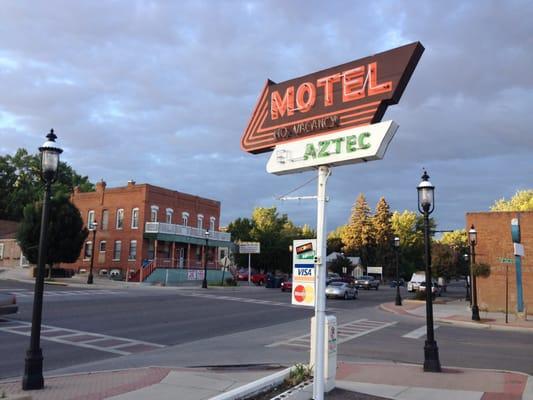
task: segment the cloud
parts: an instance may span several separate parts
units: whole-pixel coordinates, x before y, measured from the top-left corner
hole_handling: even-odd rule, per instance
[[[423,167],[427,167],[438,192],[435,215],[443,228],[463,227],[465,211],[486,210],[493,201],[530,185],[533,117],[528,109],[533,100],[533,52],[532,3],[524,1],[490,2],[467,2],[379,1],[368,3],[310,1],[184,2],[147,1],[77,2],[54,0],[45,3],[7,2],[0,17],[0,129],[2,153],[12,153],[20,146],[35,151],[50,128],[54,127],[65,150],[63,156],[77,171],[95,181],[103,177],[112,187],[133,179],[221,200],[223,223],[251,213],[253,207],[275,205],[296,222],[314,225],[316,209],[314,201],[280,202],[274,197],[287,192],[314,176],[310,173],[279,177],[267,175],[265,168],[268,155],[247,155],[240,150],[239,140],[265,80],[283,81],[414,41],[421,40],[426,50],[399,105],[390,107],[385,116],[401,125],[383,161],[335,169],[329,183],[328,229],[346,222],[357,193],[364,192],[372,206],[384,195],[394,209],[416,209],[416,189]],[[316,191],[316,180],[298,192],[309,195]]]

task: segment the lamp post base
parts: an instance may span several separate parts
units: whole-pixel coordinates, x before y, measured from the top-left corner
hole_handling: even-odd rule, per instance
[[[397,306],[402,306],[402,300],[399,294],[398,293],[396,297],[395,304]]]
[[[90,273],[87,280],[87,284],[93,284],[93,275],[91,274]]]
[[[208,287],[207,285],[207,281],[204,279],[202,282],[202,288],[206,289]]]
[[[476,321],[480,321],[479,309],[477,305],[474,305],[472,308],[472,320]]]
[[[44,388],[44,380],[42,370],[43,358],[41,348],[36,351],[29,350],[26,355],[25,362],[24,374],[22,382],[22,390],[38,390]]]
[[[424,348],[424,372],[441,372],[441,367],[439,359],[438,347],[435,341],[430,342],[426,340]]]

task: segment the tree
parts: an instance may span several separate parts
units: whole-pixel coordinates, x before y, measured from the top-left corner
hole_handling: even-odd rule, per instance
[[[349,222],[343,231],[342,240],[345,245],[344,252],[349,255],[356,255],[360,256],[362,264],[366,266],[372,265],[373,258],[374,232],[371,217],[371,212],[365,197],[361,192],[357,198],[352,210]]]
[[[403,276],[408,280],[413,272],[424,269],[424,260],[423,251],[424,247],[423,222],[423,217],[412,211],[405,210],[401,213],[396,211],[392,214],[391,223],[394,234],[400,238],[400,265]]]
[[[452,255],[452,265],[449,266],[449,277],[461,276],[465,276],[469,274],[469,264],[468,259],[464,257],[469,252],[466,229],[461,229],[450,232],[445,232],[442,236],[440,240],[436,241],[435,245],[447,246]],[[436,258],[439,253],[435,253],[432,249],[432,259],[433,263],[445,265],[446,264]]]
[[[518,190],[514,196],[508,201],[502,198],[498,200],[491,206],[490,211],[533,211],[533,190],[529,190]]]
[[[384,268],[385,275],[392,276],[394,271],[390,268],[393,255],[393,245],[394,233],[392,228],[390,208],[384,197],[381,197],[376,206],[375,214],[372,219],[374,235],[374,239],[376,248],[376,263]]]
[[[337,273],[340,275],[344,275],[344,269],[346,269],[346,274],[350,277],[354,268],[354,267],[350,259],[342,255],[338,255],[335,260],[332,261],[327,269],[333,272]]]
[[[23,210],[26,205],[40,200],[43,191],[40,175],[40,156],[37,154],[30,155],[26,149],[18,149],[15,155],[0,156],[0,219],[19,220],[23,217]],[[56,180],[51,189],[56,196],[67,195],[73,192],[73,188],[78,186],[82,192],[94,190],[94,185],[89,181],[87,176],[81,176],[74,171],[70,166],[61,161],[58,168],[58,175]]]
[[[316,237],[316,232],[307,225],[302,227],[296,226],[293,222],[289,220],[286,214],[279,215],[277,211],[276,207],[264,208],[259,207],[253,210],[251,219],[243,218],[239,218],[228,225],[228,232],[232,233],[232,238],[243,241],[256,241],[261,243],[261,253],[251,256],[253,266],[264,271],[273,271],[279,269],[285,272],[289,272],[292,265],[291,259],[292,255],[288,249],[294,239],[310,239]],[[247,265],[248,261],[248,255],[237,255],[236,260],[238,265]]]
[[[76,261],[79,256],[85,240],[88,234],[88,230],[84,226],[82,218],[79,211],[69,200],[66,196],[54,196],[50,202],[50,216],[47,234],[47,256],[45,263],[51,266],[57,263],[72,263]],[[42,202],[28,204],[24,209],[23,217],[16,236],[18,242],[23,252],[30,262],[37,265],[38,257],[38,248],[41,224],[42,206]]]
[[[341,252],[344,246],[342,239],[343,231],[345,229],[345,225],[341,225],[334,230],[329,233],[327,237],[327,254],[331,254],[333,252]]]

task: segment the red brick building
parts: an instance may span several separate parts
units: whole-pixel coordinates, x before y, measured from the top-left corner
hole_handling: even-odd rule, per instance
[[[29,266],[29,262],[23,254],[19,245],[16,239],[16,235],[20,222],[4,220],[0,220],[0,268],[4,267],[11,268],[21,266],[25,267]]]
[[[96,230],[90,232],[78,260],[74,265],[77,270],[84,269],[88,271],[93,247],[95,251],[93,265],[95,273],[119,270],[123,273],[139,271],[140,267],[147,264],[159,268],[201,268],[205,250],[209,268],[218,268],[218,247],[230,247],[230,234],[219,231],[220,211],[220,202],[147,184],[137,184],[131,180],[125,187],[106,188],[106,183],[102,181],[96,184],[96,191],[83,193],[76,190],[70,199],[79,210],[86,226],[90,228],[93,222],[97,221]]]
[[[511,233],[511,219],[520,218],[521,243],[524,247],[525,255],[521,260],[523,300],[529,314],[533,313],[533,212],[477,212],[466,214],[466,230],[468,231],[473,223],[477,232],[477,245],[475,246],[476,262],[490,264],[491,272],[489,278],[477,278],[478,294],[478,302],[480,310],[505,311],[506,273],[508,278],[509,312],[515,312],[517,299],[515,257]]]

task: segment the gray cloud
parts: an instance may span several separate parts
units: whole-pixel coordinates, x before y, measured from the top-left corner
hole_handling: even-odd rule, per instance
[[[282,81],[418,40],[427,48],[399,105],[388,109],[385,119],[395,119],[401,126],[383,161],[334,169],[330,184],[329,229],[346,222],[357,193],[365,192],[372,207],[384,195],[395,209],[416,209],[416,190],[422,167],[428,168],[438,196],[435,215],[442,227],[453,228],[464,226],[464,212],[487,209],[494,200],[531,186],[532,116],[528,109],[533,100],[533,29],[531,25],[533,6],[527,1],[490,2],[399,2],[379,1],[370,3],[302,1],[243,2],[157,1],[74,2],[58,0],[40,3],[22,1],[4,3],[0,17],[0,119],[1,153],[12,153],[19,147],[37,149],[49,128],[54,126],[65,149],[64,159],[93,180],[104,178],[111,186],[124,184],[130,178],[222,200],[223,223],[250,214],[253,207],[275,205],[298,223],[315,223],[316,205],[312,202],[279,202],[274,199],[312,177],[311,173],[283,177],[269,176],[264,169],[268,155],[251,156],[241,151],[238,142],[266,78]],[[298,193],[313,194],[317,186],[315,181]]]

